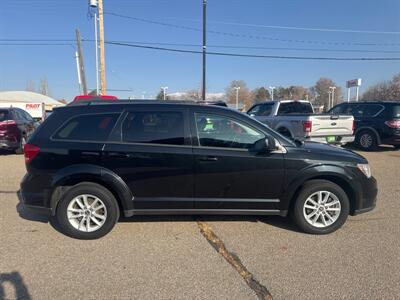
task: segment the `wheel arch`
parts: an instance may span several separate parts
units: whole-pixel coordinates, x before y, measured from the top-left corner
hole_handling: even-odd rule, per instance
[[[332,182],[336,184],[343,189],[347,196],[349,200],[350,208],[350,213],[352,214],[356,208],[357,199],[357,195],[356,190],[349,182],[352,178],[344,174],[337,172],[314,172],[314,175],[310,175],[304,174],[305,175],[300,175],[296,178],[302,178],[292,183],[288,188],[288,192],[286,193],[285,198],[288,204],[287,207],[289,214],[292,210],[293,206],[296,201],[297,197],[304,185],[306,183],[312,180],[326,180]]]
[[[354,136],[357,136],[357,134],[363,131],[372,131],[375,135],[376,136],[378,145],[381,144],[381,140],[380,136],[378,132],[375,128],[368,126],[363,126],[359,128],[358,127],[354,134]]]
[[[281,134],[282,134],[281,131],[283,131],[283,130],[288,132],[290,135],[289,139],[290,138],[293,138],[294,136],[292,132],[286,125],[282,124],[278,124],[276,131]]]
[[[94,165],[83,164],[81,165],[73,165],[61,170],[54,175],[51,185],[52,187],[50,194],[50,205],[53,216],[54,215],[59,201],[62,194],[71,187],[82,182],[89,182],[96,183],[103,186],[109,190],[114,195],[122,214],[125,210],[129,210],[133,208],[133,197],[131,191],[122,179],[116,174],[110,170]]]

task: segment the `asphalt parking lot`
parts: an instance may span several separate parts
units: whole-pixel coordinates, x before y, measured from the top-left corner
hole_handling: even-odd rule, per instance
[[[344,227],[333,234],[322,236],[307,235],[300,232],[287,220],[277,217],[171,217],[142,217],[121,220],[110,234],[100,240],[90,241],[74,240],[63,235],[54,229],[47,219],[27,213],[18,203],[17,191],[25,170],[23,156],[1,153],[0,159],[0,299],[67,299],[76,298],[99,299],[143,299],[147,298],[176,299],[194,298],[199,299],[254,299],[271,294],[274,299],[394,299],[399,297],[400,267],[400,152],[390,148],[382,148],[376,153],[362,153],[370,162],[373,175],[378,179],[379,189],[377,208],[369,213],[349,218]],[[218,236],[217,247],[210,240],[207,230]],[[249,276],[265,290],[260,292],[249,280]]]

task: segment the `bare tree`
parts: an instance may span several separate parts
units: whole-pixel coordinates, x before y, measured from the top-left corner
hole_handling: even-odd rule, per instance
[[[336,87],[334,94],[333,105],[335,105],[341,102],[342,102],[342,97],[341,88],[332,80],[328,78],[320,78],[316,83],[314,89],[316,96],[316,103],[322,105],[324,105],[324,110],[327,110],[329,105],[329,97],[330,87]]]
[[[263,87],[261,87],[253,90],[252,93],[253,103],[258,103],[263,102],[267,100],[271,99],[271,96],[268,90]]]
[[[362,100],[391,100],[400,101],[400,74],[397,75],[393,76],[394,77],[390,80],[381,82],[375,85],[370,87],[362,96]]]
[[[230,84],[226,89],[226,96],[228,100],[229,103],[235,104],[236,102],[236,91],[235,87],[240,87],[239,92],[238,90],[239,97],[238,95],[239,103],[243,103],[244,108],[250,108],[253,103],[252,98],[252,94],[245,81],[241,80],[235,80],[230,83]]]
[[[40,80],[40,84],[39,93],[41,93],[43,95],[50,95],[49,89],[49,85],[48,82],[47,77],[45,77]]]
[[[26,85],[25,91],[26,89],[26,91],[35,92],[35,83],[31,80],[27,80]]]

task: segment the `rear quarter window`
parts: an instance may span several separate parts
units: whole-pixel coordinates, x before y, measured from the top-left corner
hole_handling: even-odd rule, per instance
[[[10,115],[8,110],[0,110],[0,122],[3,121],[9,120],[10,119]]]
[[[392,117],[395,118],[400,118],[400,104],[396,104],[392,106]]]
[[[106,141],[120,114],[115,113],[109,114],[97,114],[81,115],[70,119],[63,124],[53,136],[53,139],[62,140],[96,141]]]

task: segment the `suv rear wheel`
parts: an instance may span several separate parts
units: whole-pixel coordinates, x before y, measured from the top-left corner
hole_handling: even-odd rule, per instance
[[[357,134],[355,140],[358,146],[363,150],[367,151],[371,151],[375,150],[378,146],[377,136],[376,135],[373,131],[369,130],[363,130],[358,133]]]
[[[348,197],[341,187],[332,182],[325,180],[312,180],[304,184],[297,198],[293,210],[293,216],[296,223],[304,232],[314,234],[326,234],[337,230],[344,224],[348,216],[350,207]]]
[[[70,237],[81,239],[96,239],[102,237],[112,230],[119,218],[119,208],[116,199],[110,191],[104,187],[98,184],[88,182],[84,182],[76,185],[67,190],[62,196],[56,211],[56,218],[61,230]]]

